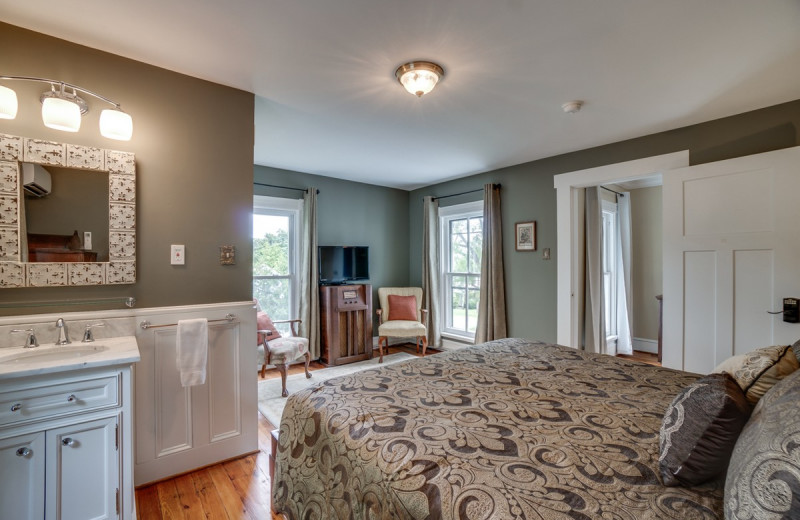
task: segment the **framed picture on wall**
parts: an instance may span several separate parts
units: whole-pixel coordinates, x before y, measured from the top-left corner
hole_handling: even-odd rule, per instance
[[[530,222],[519,222],[515,224],[516,246],[517,251],[536,251],[536,221]]]

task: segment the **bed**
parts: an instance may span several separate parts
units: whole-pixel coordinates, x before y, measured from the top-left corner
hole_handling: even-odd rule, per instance
[[[332,379],[289,397],[280,426],[275,473],[272,485],[273,508],[291,519],[600,519],[617,520],[722,518],[723,480],[691,487],[663,487],[658,475],[659,431],[666,407],[683,388],[698,379],[697,375],[524,339],[506,339]]]

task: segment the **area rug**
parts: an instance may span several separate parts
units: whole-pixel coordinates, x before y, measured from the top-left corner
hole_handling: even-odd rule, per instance
[[[402,352],[384,356],[383,364],[379,364],[377,356],[370,360],[312,371],[312,377],[308,380],[303,373],[287,376],[287,391],[291,394],[312,386],[331,378],[351,374],[359,371],[404,361],[416,358],[411,354]],[[258,409],[274,427],[279,427],[281,417],[287,398],[281,397],[281,377],[277,377],[258,382]]]

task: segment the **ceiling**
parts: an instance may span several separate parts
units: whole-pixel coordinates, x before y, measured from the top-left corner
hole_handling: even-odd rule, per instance
[[[256,94],[254,164],[407,189],[727,116],[800,98],[800,0],[703,0],[332,0],[139,0],[135,2],[28,0],[0,0],[0,18],[6,22]],[[398,65],[414,59],[433,60],[445,68],[446,77],[433,92],[419,99],[405,92],[393,76]],[[560,105],[576,98],[586,102],[579,114],[565,114]]]

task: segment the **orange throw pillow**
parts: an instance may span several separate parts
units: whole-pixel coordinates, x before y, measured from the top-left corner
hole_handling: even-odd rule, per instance
[[[417,306],[416,297],[412,295],[410,296],[388,295],[389,312],[388,321],[399,320],[416,321],[418,320],[417,311]]]
[[[268,330],[272,332],[267,336],[267,340],[270,341],[281,337],[280,333],[278,332],[269,316],[264,312],[259,311],[257,314],[257,330]],[[262,344],[265,336],[263,333],[258,333],[258,343]]]

